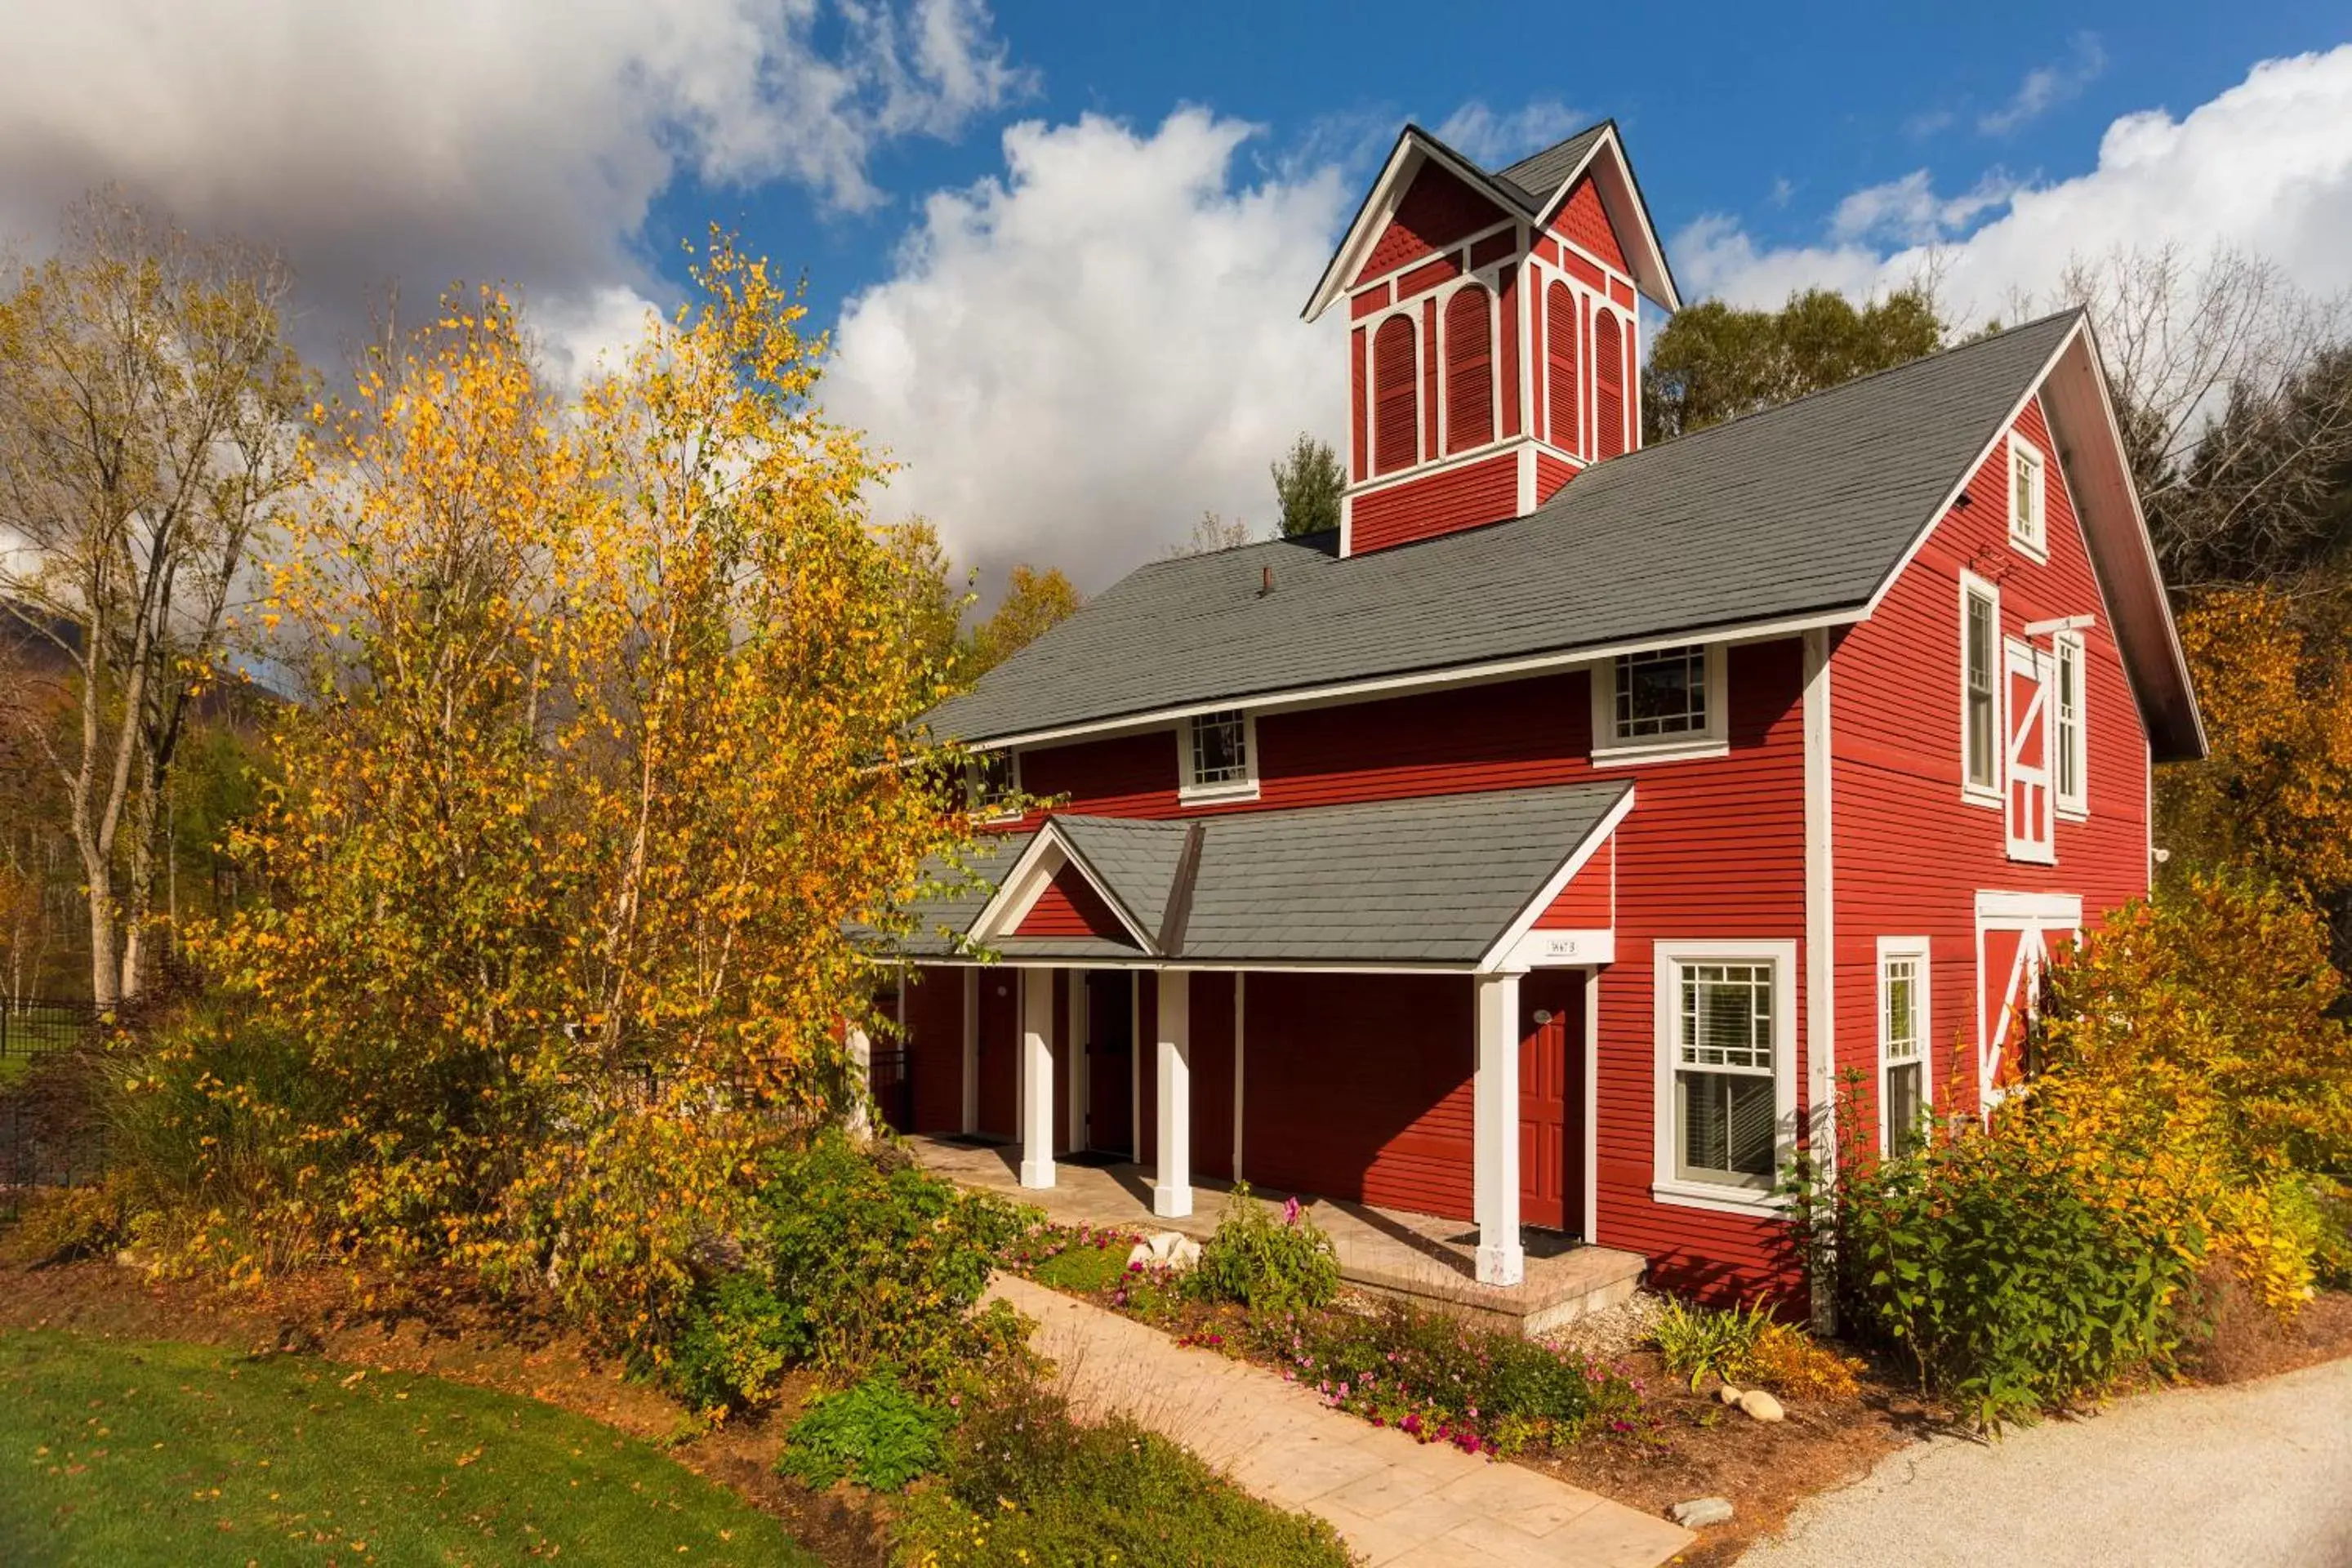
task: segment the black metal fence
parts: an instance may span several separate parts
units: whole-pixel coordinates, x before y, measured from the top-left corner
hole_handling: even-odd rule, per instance
[[[877,1048],[871,1050],[868,1069],[868,1086],[885,1123],[895,1131],[905,1131],[912,1125],[912,1092],[911,1066],[908,1050],[902,1048]]]
[[[103,1173],[104,1138],[82,1074],[64,1071],[70,1053],[96,1038],[100,1011],[89,1001],[0,995],[0,1217],[13,1213],[27,1189],[37,1186],[79,1184],[97,1180]]]

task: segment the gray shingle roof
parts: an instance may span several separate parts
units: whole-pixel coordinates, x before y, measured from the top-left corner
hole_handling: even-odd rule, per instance
[[[1056,819],[1066,837],[1148,934],[1157,937],[1163,925],[1191,826],[1183,821],[1146,821],[1101,817],[1066,816]]]
[[[1612,123],[1606,120],[1496,173],[1493,178],[1520,198],[1521,205],[1532,215],[1538,212]]]
[[[976,742],[1315,687],[1860,608],[1869,601],[2046,366],[2078,319],[2072,311],[1592,467],[1530,516],[1341,561],[1328,534],[1151,563],[1136,571],[929,717],[940,736]]]
[[[1215,963],[1309,963],[1466,966],[1477,961],[1633,787],[1627,780],[1283,810],[1237,812],[1167,824],[1063,815],[1051,820],[1070,843],[1136,851],[1088,861],[1131,909],[1165,906],[1184,883],[1166,845],[1197,826],[1202,846],[1189,887],[1190,916],[1165,962]],[[1140,950],[1100,938],[1009,938],[990,944],[1004,959],[1134,960]],[[981,910],[966,900],[921,910],[923,936],[904,948],[911,957],[941,957],[955,951],[940,926],[962,933]],[[1013,834],[989,861],[1000,879],[1032,837]]]

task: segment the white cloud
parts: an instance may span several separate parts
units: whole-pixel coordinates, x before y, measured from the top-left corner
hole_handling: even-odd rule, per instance
[[[2067,58],[2030,69],[2007,104],[1979,118],[1978,129],[1987,135],[2005,135],[2075,96],[2104,72],[2106,59],[2104,47],[2095,35],[2085,32],[2076,36]]]
[[[1496,170],[1551,145],[1584,128],[1590,121],[1556,100],[1538,100],[1508,113],[1497,113],[1479,100],[1463,104],[1436,129],[1437,138],[1486,169]]]
[[[864,208],[880,199],[866,173],[869,153],[892,137],[948,134],[1027,88],[975,0],[415,0],[362,5],[299,0],[218,0],[204,5],[84,0],[78,4],[6,4],[0,63],[0,232],[38,243],[64,203],[105,182],[195,226],[228,229],[285,250],[336,331],[363,317],[367,294],[397,279],[429,294],[454,279],[506,280],[575,316],[594,310],[598,290],[650,277],[631,248],[650,202],[681,172],[717,184],[793,179],[840,209]]]
[[[1267,466],[1303,427],[1334,439],[1344,430],[1346,364],[1336,318],[1308,328],[1297,319],[1354,194],[1334,169],[1240,184],[1233,165],[1252,127],[1186,108],[1147,133],[1094,115],[1063,126],[1021,123],[1004,132],[1005,176],[932,196],[886,279],[847,303],[823,396],[830,415],[863,427],[908,465],[879,500],[880,516],[929,515],[957,559],[993,574],[1017,560],[1061,566],[1091,591],[1187,536],[1205,509],[1269,529],[1275,510]]]
[[[2237,85],[2177,120],[2160,108],[2124,116],[2108,126],[2092,171],[2057,182],[2013,184],[1995,174],[1963,197],[1938,197],[1923,174],[1853,194],[1838,208],[1819,244],[1760,246],[1727,216],[1705,216],[1677,235],[1669,251],[1695,295],[1715,293],[1739,304],[1777,305],[1792,290],[1820,285],[1860,296],[1906,284],[1933,266],[1953,320],[1966,324],[2004,310],[2014,297],[2047,293],[2071,258],[2174,242],[2194,255],[2225,244],[2263,255],[2305,289],[2327,297],[2352,288],[2352,45],[2333,51],[2260,63]]]

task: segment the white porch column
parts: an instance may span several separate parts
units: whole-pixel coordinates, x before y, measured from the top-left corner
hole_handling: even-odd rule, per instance
[[[1021,1132],[1024,1148],[1018,1180],[1023,1187],[1042,1189],[1055,1186],[1054,1137],[1055,1133],[1054,1066],[1051,1050],[1053,1011],[1053,971],[1041,969],[1020,970],[1022,1028]]]
[[[1163,1217],[1184,1217],[1193,1213],[1192,1190],[1190,1178],[1191,1092],[1189,1016],[1190,972],[1172,970],[1161,972],[1158,984],[1156,1145],[1158,1170],[1153,1199],[1154,1214]]]
[[[1475,977],[1475,1066],[1474,1088],[1475,1207],[1480,1235],[1475,1261],[1477,1280],[1487,1285],[1516,1286],[1524,1280],[1524,1255],[1519,1237],[1519,1124],[1518,975],[1507,973]]]
[[[871,1131],[869,1107],[870,1098],[871,1047],[868,1033],[861,1027],[851,1026],[846,1029],[845,1041],[848,1057],[850,1101],[845,1124],[848,1131],[862,1139]]]
[[[979,1012],[981,1002],[981,971],[968,965],[960,970],[961,987],[961,1129],[966,1136],[979,1131]]]

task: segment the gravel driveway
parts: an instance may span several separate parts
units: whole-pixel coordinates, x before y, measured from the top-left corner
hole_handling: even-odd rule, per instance
[[[2092,1418],[2013,1430],[1997,1445],[1943,1439],[1893,1453],[1863,1480],[1801,1506],[1781,1540],[1760,1542],[1741,1559],[1741,1568],[1985,1568],[2064,1563],[2075,1568],[2231,1568],[2256,1564],[2293,1568],[2345,1568],[2352,1563],[2352,1359],[2232,1387],[2177,1390],[2129,1399]]]

